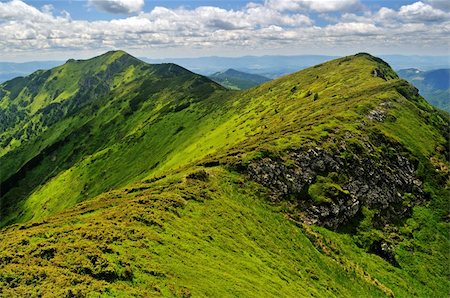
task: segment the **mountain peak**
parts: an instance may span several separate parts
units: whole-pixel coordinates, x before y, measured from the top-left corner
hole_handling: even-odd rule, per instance
[[[140,60],[126,52],[122,50],[111,50],[113,51],[109,51],[103,54],[93,58],[94,59],[98,58],[102,58],[106,59],[111,62],[116,60],[119,59],[125,60],[129,60],[142,61]]]
[[[248,73],[229,68],[225,71],[214,73],[208,77],[221,85],[230,89],[247,89],[265,82],[271,80],[260,75]]]
[[[125,55],[130,56],[132,57],[133,56],[128,53],[122,50],[112,50],[110,51],[109,51],[99,56],[111,56],[120,57]]]
[[[387,67],[392,70],[391,66],[386,62],[382,59],[374,56],[368,53],[362,52],[354,55],[354,57],[362,57],[374,62],[375,62],[385,67]]]
[[[368,53],[362,52],[351,56],[348,56],[336,59],[335,61],[338,61],[339,65],[346,62],[350,62],[354,63],[354,65],[359,67],[359,61],[362,59],[369,62],[373,66],[372,72],[372,76],[381,78],[385,80],[396,79],[398,78],[398,76],[388,63],[383,60]]]
[[[108,64],[113,62],[119,59],[137,62],[138,61],[143,62],[135,57],[122,50],[112,50],[97,56],[87,59],[74,59],[72,58],[67,60],[66,63],[67,64],[81,62],[89,62],[98,61],[102,63],[103,64]]]
[[[228,69],[222,73],[226,74],[230,74],[243,73],[235,69],[231,68]]]

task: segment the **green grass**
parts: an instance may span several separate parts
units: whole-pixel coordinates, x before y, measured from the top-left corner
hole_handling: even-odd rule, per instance
[[[13,173],[44,148],[58,140],[66,139],[54,155],[61,158],[54,162],[43,162],[26,175],[23,185],[32,185],[21,190],[22,195],[5,195],[4,202],[15,202],[1,221],[4,225],[13,218],[17,221],[40,218],[108,190],[125,185],[140,178],[163,174],[168,170],[194,163],[209,157],[226,155],[230,152],[239,152],[243,155],[261,147],[265,150],[278,151],[294,148],[321,146],[325,148],[334,147],[337,139],[345,139],[349,133],[357,140],[364,139],[368,131],[381,130],[389,137],[396,140],[417,155],[429,158],[437,146],[446,143],[441,134],[433,125],[424,122],[424,113],[433,115],[432,107],[426,113],[396,91],[396,86],[403,84],[401,80],[393,79],[387,81],[371,75],[374,68],[391,70],[362,55],[353,57],[338,59],[262,85],[244,92],[225,92],[212,83],[181,69],[172,70],[181,74],[165,79],[165,68],[170,69],[171,65],[147,66],[129,57],[122,75],[116,75],[112,85],[116,87],[104,98],[81,109],[76,115],[64,118],[38,136],[26,143],[2,158],[4,177]],[[118,52],[88,61],[72,62],[60,67],[62,72],[80,65],[93,71],[125,54]],[[376,108],[385,101],[389,101],[392,107],[388,111],[396,117],[394,122],[384,122],[368,121],[364,113]],[[46,212],[40,210],[37,202],[48,201]],[[187,102],[191,104],[180,111],[173,110],[176,106]],[[139,105],[130,110],[129,105],[139,97]],[[139,78],[145,77],[149,82],[141,86]],[[321,95],[318,100],[313,100],[313,92]],[[67,194],[56,189],[72,189]],[[124,76],[125,80],[119,83],[116,78]],[[70,156],[75,148],[79,154]],[[98,105],[99,109],[94,111],[92,105]],[[43,177],[35,184],[36,176]],[[310,96],[305,97],[306,91],[312,92]],[[71,184],[71,179],[76,180],[76,184]],[[59,204],[62,199],[68,204]],[[417,142],[424,139],[430,140],[426,142]],[[58,67],[51,72],[59,72]]]
[[[348,191],[342,189],[340,185],[335,183],[328,177],[324,177],[318,176],[317,181],[309,186],[308,190],[308,194],[314,202],[319,204],[324,203],[329,203],[333,202],[333,198],[336,198],[340,196],[344,196],[344,197],[349,195]]]
[[[92,296],[132,295],[195,296],[212,296],[277,297],[281,294],[288,297],[309,296],[350,297],[354,296],[379,297],[393,294],[397,297],[428,296],[445,292],[449,285],[445,275],[445,262],[440,266],[424,267],[424,260],[434,264],[449,247],[443,244],[449,227],[442,226],[432,240],[427,239],[436,232],[434,223],[427,223],[421,228],[421,217],[434,218],[419,208],[411,220],[415,222],[414,241],[425,251],[417,251],[412,259],[406,247],[399,250],[401,269],[394,267],[376,255],[369,254],[355,245],[351,236],[292,222],[265,200],[266,190],[241,175],[218,168],[210,168],[202,180],[187,178],[189,172],[179,173],[151,184],[140,183],[103,195],[44,221],[12,226],[3,230],[0,236],[0,288],[6,296],[25,295],[41,293],[46,297],[58,297],[69,293]]]
[[[50,298],[79,294],[90,296],[200,296],[289,297],[308,296],[325,297],[444,296],[449,288],[447,261],[450,248],[448,238],[448,161],[446,157],[448,116],[432,108],[386,65],[372,56],[360,54],[331,61],[244,91],[229,91],[206,79],[174,65],[147,65],[119,51],[85,61],[71,61],[47,73],[39,72],[28,78],[3,84],[0,106],[18,117],[7,122],[0,132],[3,143],[0,149],[1,182],[18,173],[17,184],[1,196],[0,241],[0,291],[7,296],[43,295]],[[340,151],[343,159],[369,155],[375,160],[381,156],[404,154],[416,164],[427,200],[414,207],[411,216],[380,228],[373,225],[374,210],[363,209],[361,221],[353,223],[355,232],[347,234],[294,222],[298,212],[288,200],[269,203],[269,191],[232,170],[266,156],[280,158],[288,169],[296,164],[288,158],[290,150],[306,150],[317,147],[332,152]],[[339,173],[322,173],[309,187],[307,195],[318,205],[349,196]],[[382,240],[393,245],[398,268],[369,251],[373,242]],[[415,198],[404,193],[404,204],[412,204]],[[61,115],[55,112],[54,103],[64,104]],[[382,115],[382,120],[370,119],[373,114]],[[58,88],[65,91],[52,99]],[[202,168],[202,164],[223,166]],[[92,79],[90,88],[81,87]],[[384,77],[373,76],[374,69]],[[29,116],[20,119],[21,111]],[[367,152],[367,144],[375,149]]]

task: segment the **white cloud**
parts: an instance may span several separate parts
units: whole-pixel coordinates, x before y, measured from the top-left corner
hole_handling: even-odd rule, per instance
[[[341,21],[348,22],[362,22],[375,23],[379,25],[387,27],[396,26],[403,24],[418,23],[443,23],[450,20],[450,13],[434,8],[429,5],[419,1],[409,5],[401,6],[398,11],[390,8],[382,7],[375,13],[368,12],[362,15],[358,15],[351,13],[346,13],[341,16]]]
[[[48,6],[44,6],[43,11],[40,11],[32,6],[28,5],[23,2],[19,0],[12,0],[14,1],[3,3],[5,2],[0,2],[0,20],[9,21],[9,20],[20,21],[45,22],[51,22],[54,18],[48,10]]]
[[[54,9],[53,5],[49,4],[46,4],[42,6],[41,11],[48,14],[51,14]]]
[[[434,8],[432,6],[419,1],[409,5],[402,6],[399,11],[399,15],[402,19],[413,22],[437,22],[449,19],[450,15],[442,10]]]
[[[397,10],[383,7],[377,11],[349,12],[333,13],[326,24],[319,26],[298,5],[307,1],[277,1],[281,6],[274,7],[274,0],[269,0],[262,4],[252,3],[238,10],[225,9],[212,6],[201,6],[193,9],[183,8],[172,9],[160,7],[133,16],[101,21],[72,20],[67,12],[57,12],[49,6],[38,9],[19,0],[15,0],[8,2],[0,2],[0,56],[4,57],[11,53],[38,53],[44,50],[57,52],[68,51],[123,49],[155,50],[163,48],[162,54],[174,50],[182,54],[194,49],[213,49],[221,53],[226,49],[232,49],[234,53],[253,53],[257,50],[298,51],[316,52],[326,49],[334,53],[337,47],[353,52],[375,48],[388,52],[392,49],[404,48],[415,49],[426,48],[443,49],[448,48],[448,32],[450,28],[450,14],[422,2],[405,5]],[[325,5],[315,1],[310,1],[309,7],[315,7],[313,11],[349,8],[358,1],[343,0],[347,6],[338,6],[334,1],[321,7],[312,5]]]
[[[427,0],[426,3],[428,3],[432,6],[438,9],[444,10],[446,11],[450,11],[450,1],[446,0]]]
[[[336,36],[365,36],[376,35],[381,33],[380,29],[375,26],[374,24],[370,24],[361,22],[351,22],[349,23],[340,23],[333,25],[329,25],[324,28],[327,35]]]
[[[126,14],[133,13],[141,11],[144,5],[144,0],[88,0],[88,4],[92,7],[94,7],[99,10],[105,12],[117,14]]]
[[[309,10],[321,13],[341,11],[352,11],[359,10],[363,7],[359,0],[266,0],[266,5],[271,8],[281,11],[290,11]]]

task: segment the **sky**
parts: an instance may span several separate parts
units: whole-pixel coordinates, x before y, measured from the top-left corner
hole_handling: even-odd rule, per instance
[[[217,56],[272,55],[295,55],[310,54],[333,55],[348,55],[360,52],[368,52],[375,55],[397,54],[408,55],[450,55],[450,0],[399,1],[373,0],[263,0],[259,1],[227,0],[162,1],[126,0],[60,0],[56,1],[38,0],[0,0],[0,61],[62,60],[70,58],[87,58],[110,50],[121,49],[139,57],[161,58]]]

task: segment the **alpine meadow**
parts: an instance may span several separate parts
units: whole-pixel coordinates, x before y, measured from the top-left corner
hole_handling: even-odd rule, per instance
[[[128,39],[102,34],[103,45],[114,42],[114,49],[79,60],[77,56],[48,69],[42,69],[0,83],[0,297],[394,297],[448,297],[450,289],[450,123],[447,69],[420,71],[412,66],[399,72],[404,81],[386,60],[359,50],[273,79],[264,76],[268,68],[256,64],[249,68],[231,66],[206,77],[174,63],[148,63],[135,54],[145,36],[158,39],[143,46],[168,42],[163,36],[169,28],[158,31],[141,20],[157,18],[151,26],[177,25],[174,32],[185,39],[175,45],[165,44],[166,49],[192,49],[213,47],[202,39],[207,34],[242,52],[253,41],[274,40],[288,50],[292,37],[286,38],[280,30],[308,33],[306,16],[321,30],[329,30],[320,20],[373,18],[376,25],[389,12],[398,22],[417,6],[421,14],[414,14],[416,24],[422,22],[434,30],[432,12],[441,17],[439,24],[450,24],[450,14],[442,1],[415,2],[367,12],[374,3],[362,1],[240,1],[223,8],[209,6],[169,8],[156,7],[147,14],[148,1],[91,1],[38,8],[19,0],[0,2],[0,25],[6,37],[0,43],[0,54],[15,48],[20,55],[30,53],[26,45],[42,53],[66,53],[70,50],[105,49],[96,43],[97,27],[83,28],[83,23],[115,26],[119,22]],[[62,22],[46,39],[50,44],[40,45],[41,37],[9,35],[9,28],[16,28],[14,5],[36,16],[24,28]],[[73,33],[65,27],[64,15],[51,11],[73,7]],[[246,29],[256,34],[241,46],[232,44]],[[199,28],[215,30],[188,35],[181,29],[198,23]],[[255,18],[252,13],[265,8],[276,19]],[[89,43],[67,46],[60,38],[72,41],[81,37]],[[351,42],[366,37],[359,26],[358,32],[348,37]],[[312,38],[334,38],[334,33],[317,33]],[[212,24],[209,18],[226,12],[226,17]],[[268,30],[277,30],[277,38],[261,36]],[[336,33],[342,39],[330,41],[330,47],[349,41]],[[403,47],[401,35],[380,37],[396,40]],[[77,12],[86,10],[86,20],[82,22]],[[257,19],[259,23],[252,28],[244,22]],[[280,65],[273,74],[289,67]],[[439,34],[430,31],[439,44]],[[198,20],[190,17],[198,12]]]

